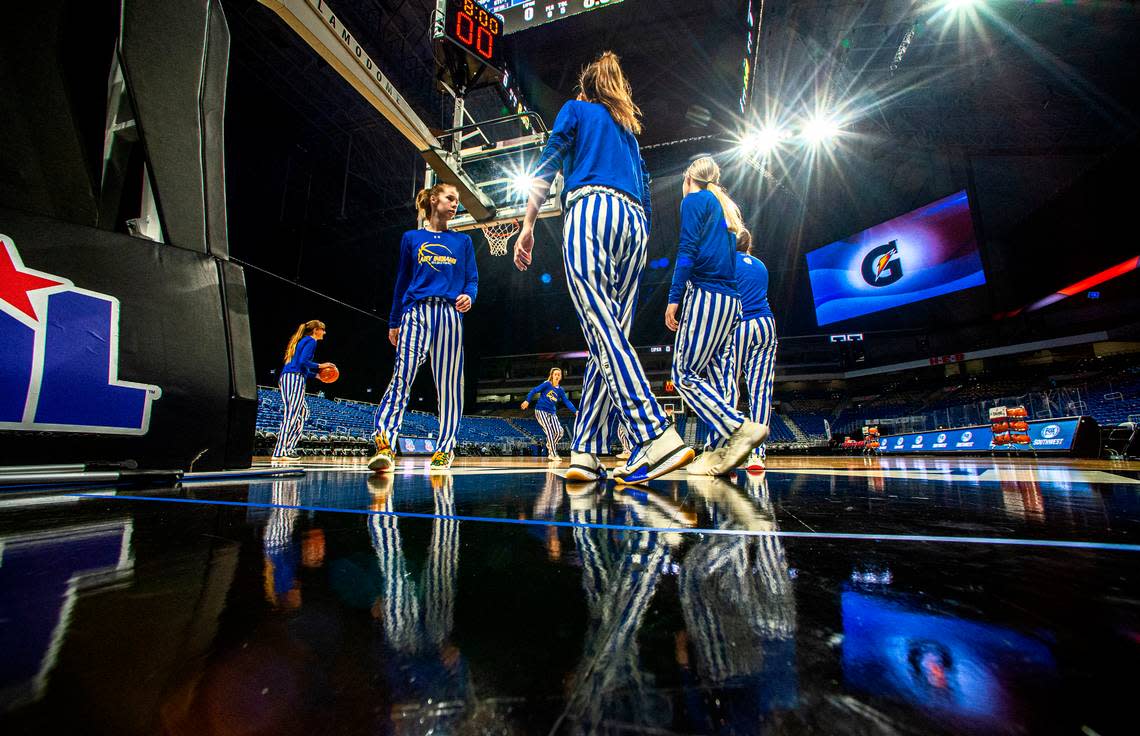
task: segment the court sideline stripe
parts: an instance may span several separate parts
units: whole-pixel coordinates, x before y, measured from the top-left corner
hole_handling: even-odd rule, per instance
[[[654,527],[532,519],[519,519],[456,515],[445,515],[417,512],[390,512],[317,506],[143,496],[109,496],[90,493],[61,494],[62,495],[103,500],[144,501],[253,508],[279,509],[364,515],[389,516],[401,518],[435,519],[547,527],[584,528],[630,532],[644,532],[811,539],[867,541],[952,543],[1140,552],[1140,544],[1132,544],[1084,541],[1022,539],[995,537],[976,537],[825,532],[811,532],[716,529],[691,527]]]

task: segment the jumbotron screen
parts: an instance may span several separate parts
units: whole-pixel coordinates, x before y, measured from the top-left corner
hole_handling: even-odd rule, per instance
[[[811,251],[806,256],[817,321],[821,326],[895,308],[985,284],[985,275],[974,231],[967,195],[963,190],[849,237]]]
[[[619,5],[624,0],[483,0],[482,4],[502,19],[505,33],[509,34],[562,19],[585,12]]]

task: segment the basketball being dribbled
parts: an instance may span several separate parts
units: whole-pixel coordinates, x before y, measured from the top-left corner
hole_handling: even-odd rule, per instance
[[[336,381],[339,376],[339,369],[334,365],[331,364],[321,368],[318,373],[318,379],[325,383],[331,383]]]

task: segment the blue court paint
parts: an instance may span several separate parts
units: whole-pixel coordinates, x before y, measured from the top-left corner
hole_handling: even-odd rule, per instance
[[[626,525],[530,519],[519,519],[409,512],[389,512],[316,506],[142,496],[103,496],[90,493],[60,494],[62,495],[103,500],[143,501],[254,508],[277,508],[373,516],[390,516],[401,518],[437,519],[530,526],[580,528],[634,532],[644,532],[834,540],[895,542],[927,542],[1115,551],[1140,552],[1140,544],[1130,544],[1084,541],[1023,539],[994,537],[972,537],[925,535],[866,534],[854,533],[734,530],[701,528],[630,526]]]

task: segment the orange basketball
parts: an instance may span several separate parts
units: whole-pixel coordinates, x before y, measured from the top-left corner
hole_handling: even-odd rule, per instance
[[[325,383],[331,383],[336,381],[339,376],[339,370],[335,365],[331,365],[320,369],[318,373],[318,379]]]

